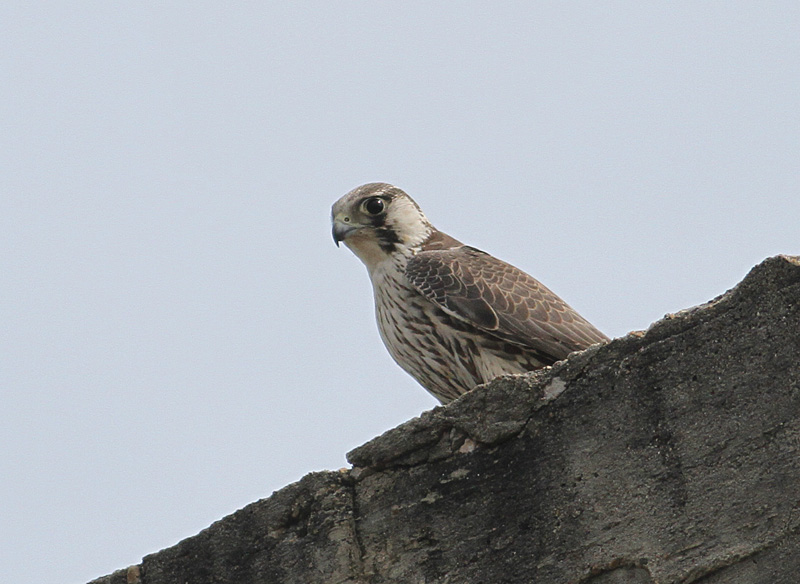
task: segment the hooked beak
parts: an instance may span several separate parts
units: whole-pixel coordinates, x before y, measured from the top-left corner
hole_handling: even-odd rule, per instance
[[[346,239],[349,234],[358,228],[354,226],[346,223],[338,219],[334,219],[333,222],[332,231],[333,239],[338,248],[340,242]]]

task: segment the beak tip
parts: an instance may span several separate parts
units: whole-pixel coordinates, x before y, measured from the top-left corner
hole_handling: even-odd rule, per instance
[[[355,230],[355,228],[351,226],[346,224],[342,224],[338,222],[334,222],[332,233],[333,239],[337,247],[339,248],[340,242],[344,241],[348,234]]]

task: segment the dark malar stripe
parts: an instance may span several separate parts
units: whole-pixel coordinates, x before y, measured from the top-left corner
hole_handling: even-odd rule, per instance
[[[382,250],[387,253],[391,253],[397,250],[397,244],[402,243],[401,240],[394,229],[384,226],[376,227],[376,233],[379,244]]]

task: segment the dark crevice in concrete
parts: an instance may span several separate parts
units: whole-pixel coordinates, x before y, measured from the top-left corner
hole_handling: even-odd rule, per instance
[[[355,549],[357,553],[355,560],[355,568],[356,572],[354,576],[359,584],[370,584],[371,580],[367,572],[366,565],[367,551],[360,533],[359,518],[360,514],[358,497],[356,485],[356,480],[348,476],[343,481],[348,488],[351,498],[351,518],[350,516],[351,527],[354,538]]]

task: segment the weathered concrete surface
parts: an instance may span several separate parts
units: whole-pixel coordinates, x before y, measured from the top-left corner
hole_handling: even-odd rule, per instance
[[[800,259],[781,256],[762,262],[736,288],[708,304],[661,320],[648,330],[575,355],[547,371],[495,380],[445,407],[428,412],[351,452],[352,472],[314,474],[218,522],[196,536],[148,557],[140,565],[94,581],[98,584],[388,583],[515,584],[521,583],[632,584],[797,584],[800,572]]]

